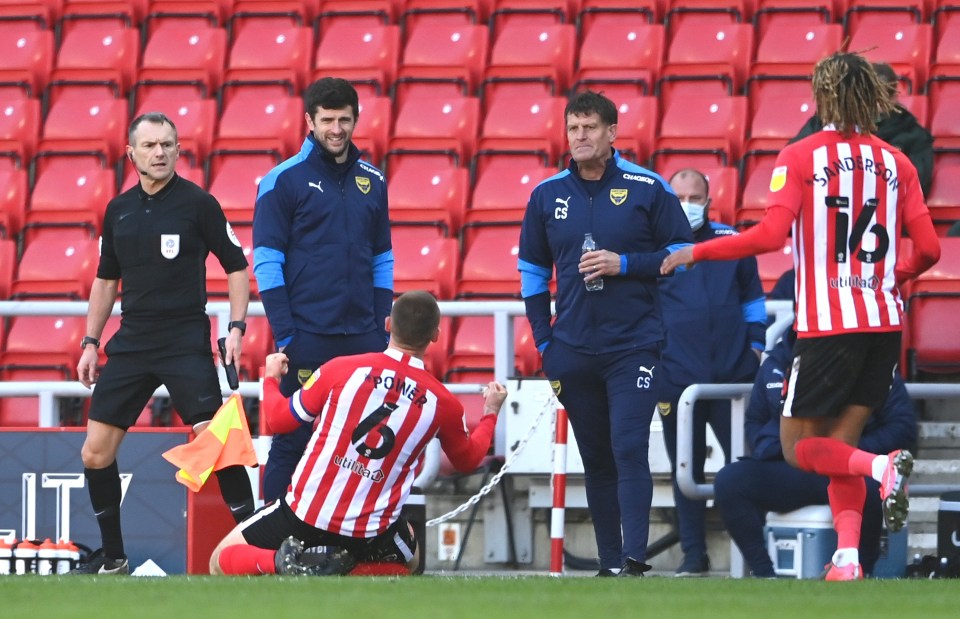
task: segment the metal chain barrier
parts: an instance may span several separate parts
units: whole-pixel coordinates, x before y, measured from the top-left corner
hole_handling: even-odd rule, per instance
[[[426,527],[432,527],[452,519],[477,503],[495,487],[510,469],[514,461],[522,451],[533,435],[548,410],[556,410],[557,404],[556,398],[552,393],[544,402],[537,416],[525,435],[497,473],[493,476],[489,482],[479,489],[479,491],[464,503],[453,510],[443,515],[426,522]]]

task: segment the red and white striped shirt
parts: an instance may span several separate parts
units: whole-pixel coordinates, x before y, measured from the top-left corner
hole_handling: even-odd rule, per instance
[[[795,214],[792,235],[796,273],[796,326],[798,334],[824,335],[852,332],[901,330],[903,306],[895,276],[904,222],[927,211],[915,169],[899,150],[873,136],[843,138],[836,130],[827,129],[787,147],[780,153],[771,179],[768,204],[786,207]]]
[[[457,470],[468,471],[476,468],[490,447],[497,416],[486,415],[468,438],[461,403],[434,377],[424,370],[422,361],[389,347],[385,352],[336,358],[323,365],[289,401],[280,394],[277,380],[265,379],[263,407],[269,424],[275,431],[290,431],[300,423],[316,423],[313,435],[294,473],[285,499],[299,518],[314,527],[345,536],[369,538],[385,531],[398,518],[422,463],[427,443],[438,435],[443,449]]]

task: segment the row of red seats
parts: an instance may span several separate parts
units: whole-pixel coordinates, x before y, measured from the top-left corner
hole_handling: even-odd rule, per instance
[[[955,0],[197,0],[189,3],[179,0],[1,0],[0,16],[28,17],[43,25],[54,25],[69,20],[91,15],[114,14],[132,25],[143,25],[172,13],[202,14],[216,25],[242,27],[246,20],[266,17],[289,18],[299,25],[312,25],[322,30],[333,27],[347,19],[364,19],[366,23],[396,24],[407,27],[426,21],[444,21],[454,23],[489,23],[494,27],[513,21],[525,21],[529,23],[571,23],[586,27],[596,15],[614,12],[626,15],[639,13],[656,23],[676,19],[689,12],[709,10],[731,14],[739,21],[746,21],[781,11],[819,11],[838,22],[859,13],[881,11],[910,13],[918,21],[934,21],[938,14],[955,6]]]
[[[648,23],[643,15],[631,19],[618,12],[595,17],[579,42],[575,25],[518,22],[491,38],[488,25],[428,23],[413,29],[403,43],[398,25],[343,25],[314,37],[311,29],[271,18],[252,23],[228,40],[227,30],[193,17],[171,17],[147,35],[114,19],[77,19],[63,34],[57,50],[51,30],[25,30],[19,22],[0,22],[0,40],[5,41],[0,69],[0,81],[17,83],[36,97],[50,85],[72,80],[105,82],[108,90],[125,96],[135,83],[171,80],[196,84],[210,97],[222,84],[243,81],[278,81],[293,94],[318,75],[337,74],[374,83],[384,95],[392,85],[420,79],[449,79],[467,93],[475,93],[483,80],[538,77],[558,92],[599,79],[630,77],[650,86],[666,78],[708,74],[722,74],[732,92],[740,92],[749,76],[776,74],[807,75],[814,61],[838,48],[845,37],[850,37],[850,49],[862,49],[872,59],[890,62],[918,93],[930,75],[957,75],[960,58],[957,11],[948,12],[935,26],[897,18],[898,13],[874,12],[848,26],[822,21],[819,14],[785,12],[764,22],[764,26],[728,21],[716,12],[693,13],[668,32],[665,25]]]

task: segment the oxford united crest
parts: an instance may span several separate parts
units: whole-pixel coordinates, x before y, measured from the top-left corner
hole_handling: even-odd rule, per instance
[[[357,176],[355,179],[356,184],[359,190],[364,194],[369,193],[371,185],[369,178]]]
[[[628,195],[628,189],[610,189],[610,199],[612,203],[616,206],[622,205],[625,201]]]

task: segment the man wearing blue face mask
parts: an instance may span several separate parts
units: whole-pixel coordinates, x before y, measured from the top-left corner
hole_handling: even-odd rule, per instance
[[[662,370],[658,403],[666,448],[675,474],[677,434],[676,408],[681,392],[691,384],[753,382],[765,344],[765,310],[764,295],[755,257],[745,259],[700,263],[696,268],[658,281],[666,340],[661,359]],[[695,169],[682,169],[669,179],[693,230],[695,244],[717,237],[738,234],[732,227],[709,221],[709,179]],[[709,571],[705,534],[706,502],[685,498],[674,480],[674,492],[683,558],[676,576],[700,576]],[[694,406],[693,471],[697,483],[703,483],[706,454],[706,425],[710,424],[724,451],[725,459],[729,462],[730,424],[730,404],[724,400],[701,400]]]

